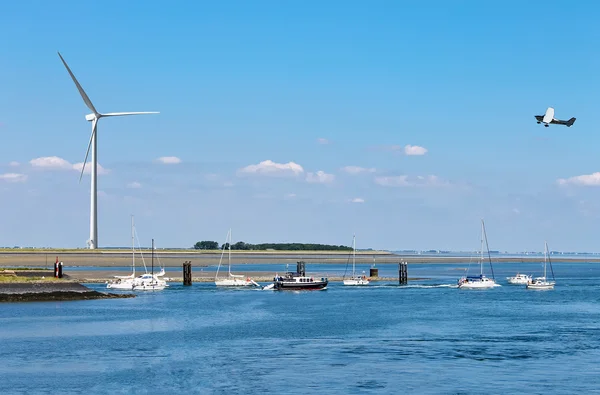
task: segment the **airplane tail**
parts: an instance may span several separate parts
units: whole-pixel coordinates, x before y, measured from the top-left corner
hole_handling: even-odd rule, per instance
[[[572,118],[567,121],[567,125],[569,126],[573,125],[576,119],[574,116],[573,118]]]

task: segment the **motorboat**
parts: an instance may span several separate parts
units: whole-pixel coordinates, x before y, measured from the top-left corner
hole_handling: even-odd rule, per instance
[[[264,289],[287,290],[325,290],[329,282],[327,278],[315,279],[314,277],[306,276],[305,269],[305,261],[297,262],[297,273],[289,272],[282,276],[276,275],[273,281],[273,287]]]
[[[514,276],[506,278],[508,283],[511,284],[525,285],[532,281],[532,276],[526,274],[518,273]]]

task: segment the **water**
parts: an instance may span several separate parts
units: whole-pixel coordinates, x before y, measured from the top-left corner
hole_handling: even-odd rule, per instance
[[[134,299],[10,304],[0,304],[0,394],[63,393],[141,394],[160,393],[273,393],[305,394],[320,391],[343,394],[438,393],[480,394],[485,393],[600,393],[600,264],[579,263],[554,263],[558,283],[554,291],[533,291],[506,284],[504,277],[517,272],[542,271],[541,264],[495,264],[496,277],[504,286],[489,290],[459,290],[454,286],[467,265],[409,265],[409,275],[428,277],[404,287],[379,283],[367,288],[350,288],[334,282],[326,291],[292,292],[217,289],[211,284],[196,283],[190,287],[175,284],[163,292],[141,293]],[[90,287],[103,290],[102,283]]]

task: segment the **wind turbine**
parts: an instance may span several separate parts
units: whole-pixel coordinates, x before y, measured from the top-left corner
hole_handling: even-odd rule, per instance
[[[92,112],[92,113],[85,116],[86,120],[92,122],[92,131],[82,168],[79,180],[81,182],[88,156],[90,151],[90,147],[92,148],[91,163],[91,191],[90,214],[90,238],[88,242],[90,249],[96,249],[98,246],[97,208],[97,124],[100,118],[107,117],[135,115],[150,114],[157,114],[160,112],[128,112],[108,113],[102,114],[98,112],[81,86],[60,53],[58,52],[59,57],[66,68],[69,74],[76,86],[86,105]]]

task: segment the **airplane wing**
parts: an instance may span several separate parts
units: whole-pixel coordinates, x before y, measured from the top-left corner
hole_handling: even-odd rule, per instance
[[[541,122],[543,120],[543,116],[539,115],[535,115],[534,117],[535,117],[537,121]]]

